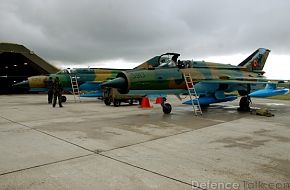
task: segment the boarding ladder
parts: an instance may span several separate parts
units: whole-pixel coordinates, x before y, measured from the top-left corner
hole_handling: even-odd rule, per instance
[[[188,74],[184,74],[184,77],[186,85],[188,92],[193,108],[193,110],[196,117],[198,114],[202,115],[202,112],[198,97],[197,92],[196,94],[195,86],[194,84],[191,76],[189,72]],[[195,105],[194,101],[195,99],[196,103]]]
[[[78,85],[77,77],[75,74],[74,76],[70,75],[72,89],[72,93],[74,96],[74,101],[77,102],[77,101],[81,102],[80,97],[80,93]]]

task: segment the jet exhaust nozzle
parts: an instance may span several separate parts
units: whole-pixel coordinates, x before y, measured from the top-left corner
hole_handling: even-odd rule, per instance
[[[102,87],[116,88],[119,92],[119,93],[124,94],[128,93],[128,83],[126,79],[122,77],[118,77],[114,79],[103,83],[101,86]]]
[[[126,81],[123,77],[120,77],[116,78],[107,82],[103,83],[102,86],[103,87],[108,87],[120,89],[124,88],[126,85]]]

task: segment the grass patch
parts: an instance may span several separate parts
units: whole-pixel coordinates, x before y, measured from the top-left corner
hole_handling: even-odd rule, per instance
[[[281,95],[270,97],[268,97],[268,99],[272,99],[283,100],[290,100],[290,93],[289,93],[285,95]]]
[[[280,95],[276,96],[268,97],[268,99],[272,99],[283,100],[290,100],[290,93],[289,93],[285,95]],[[278,87],[290,88],[290,84],[286,83],[288,84],[285,84],[281,83],[283,84],[278,84]]]

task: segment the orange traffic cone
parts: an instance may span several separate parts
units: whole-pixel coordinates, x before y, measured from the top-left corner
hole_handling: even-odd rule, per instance
[[[163,102],[163,98],[164,97],[160,96],[156,98],[156,100],[155,104],[161,104]]]
[[[141,103],[141,108],[152,108],[152,106],[150,104],[149,98],[147,97],[143,97]]]

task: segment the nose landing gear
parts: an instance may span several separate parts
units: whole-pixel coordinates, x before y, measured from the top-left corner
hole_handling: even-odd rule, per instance
[[[166,98],[164,96],[162,103],[161,102],[162,109],[164,114],[170,114],[172,110],[172,106],[168,103],[164,103],[166,102]]]

